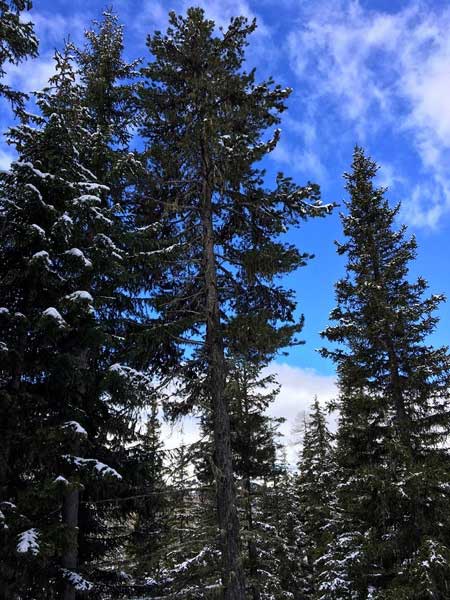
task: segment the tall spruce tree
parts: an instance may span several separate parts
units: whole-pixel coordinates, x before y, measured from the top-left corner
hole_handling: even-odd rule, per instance
[[[3,96],[12,103],[13,107],[17,110],[23,108],[23,104],[25,96],[22,92],[14,90],[5,83],[1,82],[6,73],[5,69],[6,65],[10,64],[17,65],[29,56],[33,57],[37,56],[38,48],[38,41],[34,33],[34,28],[32,23],[23,20],[21,13],[31,9],[32,3],[28,0],[0,0],[0,97]]]
[[[57,71],[46,90],[36,95],[40,115],[12,130],[9,135],[20,156],[1,180],[1,269],[0,286],[2,301],[0,330],[1,340],[1,418],[3,434],[0,481],[2,497],[2,576],[5,583],[5,598],[40,598],[63,597],[68,600],[111,578],[111,573],[103,571],[99,560],[110,548],[107,527],[95,500],[103,494],[118,493],[122,484],[120,472],[126,463],[126,449],[135,439],[133,420],[152,389],[150,378],[128,366],[124,336],[129,318],[134,313],[133,302],[125,291],[127,276],[124,224],[119,207],[102,202],[107,187],[96,179],[90,168],[95,145],[87,126],[86,110],[69,52],[55,55]],[[101,532],[93,551],[85,523],[96,523]]]
[[[146,80],[140,92],[143,121],[141,133],[145,143],[149,177],[137,196],[142,218],[161,218],[164,224],[159,230],[161,266],[169,276],[154,301],[160,325],[184,355],[177,377],[187,390],[202,387],[209,403],[213,426],[217,514],[221,540],[223,593],[227,600],[244,598],[245,586],[240,554],[239,526],[233,475],[229,412],[225,392],[226,370],[225,352],[247,338],[255,355],[269,359],[279,348],[288,344],[302,325],[293,318],[295,303],[291,293],[275,283],[277,277],[302,265],[308,257],[279,239],[288,226],[298,224],[309,216],[325,214],[329,209],[320,204],[317,186],[300,187],[280,174],[273,192],[263,187],[264,172],[253,166],[277,145],[279,131],[267,140],[267,131],[277,124],[290,90],[273,85],[272,79],[256,85],[254,71],[243,72],[244,52],[248,36],[257,26],[241,17],[232,19],[227,30],[214,36],[214,23],[206,19],[201,9],[189,9],[186,17],[170,14],[170,26],[165,35],[157,32],[147,40],[153,59],[142,72]],[[188,403],[195,404],[197,393],[189,396]]]
[[[356,146],[351,172],[345,175],[349,195],[348,212],[342,219],[346,241],[337,247],[339,253],[347,256],[347,276],[336,284],[337,306],[330,315],[336,323],[325,330],[324,335],[329,341],[339,343],[338,347],[323,351],[336,361],[339,380],[338,407],[340,411],[336,456],[338,465],[337,510],[335,538],[324,560],[328,570],[323,574],[321,598],[404,599],[448,598],[450,591],[450,543],[448,450],[446,445],[450,422],[448,399],[450,364],[446,348],[432,348],[426,340],[438,322],[434,312],[442,301],[442,295],[423,296],[428,284],[420,277],[412,283],[408,277],[409,263],[416,257],[416,240],[405,236],[405,226],[395,229],[394,222],[400,207],[390,208],[383,188],[376,188],[373,183],[378,166]]]
[[[332,436],[328,429],[325,414],[316,396],[311,409],[304,423],[302,446],[298,463],[297,491],[305,552],[306,563],[304,571],[305,580],[305,597],[310,598],[316,597],[318,586],[318,571],[321,565],[317,561],[324,554],[328,544],[331,540],[330,520],[334,494],[335,474],[332,445]]]

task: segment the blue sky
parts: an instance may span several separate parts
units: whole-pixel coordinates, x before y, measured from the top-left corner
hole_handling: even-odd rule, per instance
[[[268,162],[269,177],[280,169],[300,183],[312,180],[320,183],[324,201],[340,203],[345,196],[342,174],[349,166],[354,143],[362,144],[381,166],[379,184],[389,186],[389,199],[402,202],[401,219],[418,238],[420,256],[412,268],[412,275],[422,274],[429,280],[431,291],[450,295],[450,262],[448,241],[450,230],[450,7],[447,2],[318,0],[206,0],[195,4],[204,7],[208,16],[225,27],[230,17],[241,14],[257,18],[259,26],[248,49],[248,66],[256,66],[259,79],[272,75],[277,82],[294,90],[282,123],[282,140]],[[342,238],[337,209],[334,215],[323,220],[308,223],[289,236],[301,249],[316,253],[316,258],[286,282],[297,291],[300,309],[307,317],[303,337],[307,344],[291,352],[284,362],[282,382],[286,388],[305,384],[305,399],[315,388],[327,398],[331,393],[333,365],[320,357],[314,350],[322,344],[318,332],[326,326],[329,312],[334,305],[333,284],[343,273],[344,261],[336,256],[333,240]],[[74,42],[81,42],[90,20],[99,17],[106,4],[95,0],[35,0],[31,13],[40,41],[40,58],[9,70],[8,79],[17,87],[26,91],[41,88],[52,70],[51,56],[69,34]],[[184,12],[191,2],[182,1],[119,0],[111,4],[126,27],[127,58],[148,57],[145,40],[147,34],[166,27],[168,10]],[[445,345],[450,324],[449,307],[445,305],[441,311],[441,322],[432,342]],[[2,143],[0,147],[0,167],[6,167],[11,158],[11,150]],[[0,115],[2,131],[12,121],[8,110],[2,105]]]

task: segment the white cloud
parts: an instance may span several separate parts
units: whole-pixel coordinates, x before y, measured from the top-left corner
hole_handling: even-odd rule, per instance
[[[147,1],[143,11],[143,18],[135,25],[141,29],[146,26],[150,25],[163,31],[167,28],[168,20],[168,14],[171,10],[175,10],[179,14],[185,14],[188,8],[192,6],[200,7],[204,9],[207,18],[213,20],[218,27],[226,28],[229,24],[231,17],[243,16],[251,20],[257,16],[258,26],[257,32],[261,35],[269,35],[269,30],[261,16],[257,15],[246,0],[199,0],[193,4],[190,0],[175,0],[170,3]]]
[[[50,77],[55,73],[55,66],[53,58],[47,57],[38,57],[40,58],[27,60],[19,65],[11,65],[7,67],[7,74],[4,80],[15,89],[28,93],[39,90],[46,86]]]
[[[327,402],[336,397],[337,389],[334,376],[323,375],[312,369],[304,369],[286,364],[274,362],[265,370],[265,374],[276,374],[276,378],[280,386],[280,393],[268,410],[268,414],[275,418],[281,417],[286,419],[279,429],[283,436],[282,441],[286,446],[288,460],[293,466],[297,459],[298,448],[292,433],[292,429],[299,414],[308,412],[316,395],[321,403],[325,406]],[[171,425],[165,421],[162,425],[162,438],[166,448],[171,449],[184,444],[191,444],[199,440],[199,429],[197,420],[193,417],[186,417],[179,422]],[[332,417],[330,426],[334,429],[334,422]]]
[[[269,156],[275,162],[281,165],[285,165],[289,167],[291,171],[307,174],[309,178],[322,183],[323,184],[327,177],[327,172],[326,168],[322,162],[319,153],[307,145],[305,150],[301,150],[296,146],[281,141]]]
[[[70,40],[76,43],[82,42],[85,30],[94,16],[92,12],[84,9],[83,13],[73,13],[69,15],[64,15],[56,12],[46,13],[40,12],[36,10],[32,10],[28,15],[35,25],[35,29],[40,45],[40,50],[46,51],[61,47],[70,34]],[[95,16],[99,16],[96,11]]]
[[[396,12],[384,12],[365,8],[356,0],[341,0],[333,3],[321,2],[302,4],[299,26],[290,33],[287,44],[291,68],[300,79],[307,81],[310,89],[310,105],[323,106],[324,99],[331,108],[330,118],[340,117],[360,140],[365,141],[373,132],[393,131],[414,149],[421,163],[420,184],[408,184],[412,197],[404,196],[404,214],[412,225],[435,227],[443,215],[450,212],[450,78],[450,8],[437,10],[416,1]]]
[[[321,403],[325,406],[328,402],[337,397],[337,389],[335,376],[323,375],[312,369],[305,369],[289,365],[285,363],[274,363],[266,370],[270,373],[275,373],[280,386],[280,394],[268,410],[268,414],[274,417],[282,417],[286,419],[280,430],[284,437],[283,441],[286,445],[288,458],[291,464],[296,462],[298,449],[295,445],[295,438],[292,434],[292,429],[299,414],[308,412],[316,395]],[[334,423],[332,418],[330,427],[334,428]]]

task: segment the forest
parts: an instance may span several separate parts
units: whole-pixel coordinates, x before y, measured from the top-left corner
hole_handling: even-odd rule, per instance
[[[40,53],[34,25],[23,16],[31,8],[30,0],[0,0],[0,94],[14,108],[15,124],[3,133],[18,156],[0,177],[0,600],[83,599],[176,600],[450,600],[450,403],[450,356],[447,348],[429,344],[444,296],[430,293],[426,279],[409,274],[418,250],[416,240],[399,221],[399,207],[375,181],[379,167],[363,147],[356,145],[344,177],[346,197],[341,216],[341,241],[335,248],[345,261],[345,275],[335,282],[335,301],[319,352],[336,365],[338,396],[326,407],[316,396],[300,425],[301,443],[295,468],[286,459],[277,419],[266,412],[279,393],[277,378],[266,369],[279,354],[303,342],[296,297],[283,277],[308,265],[311,254],[286,239],[286,232],[300,231],[339,209],[321,197],[319,182],[298,182],[281,171],[269,187],[263,161],[279,144],[281,118],[291,92],[272,79],[260,80],[255,69],[246,67],[246,52],[258,23],[238,14],[226,28],[218,27],[200,7],[167,14],[167,30],[148,33],[146,57],[128,63],[124,56],[124,26],[111,8],[87,27],[83,45],[63,40],[53,59],[55,70],[46,87],[29,95],[8,85],[6,69]],[[200,440],[168,450],[160,426],[189,416],[199,421]],[[330,411],[337,415],[336,431],[329,426]]]

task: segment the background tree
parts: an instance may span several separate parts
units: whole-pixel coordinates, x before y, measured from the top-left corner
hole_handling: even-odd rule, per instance
[[[310,411],[304,421],[304,428],[302,446],[298,463],[297,489],[300,515],[304,540],[306,559],[304,574],[307,581],[305,597],[314,599],[318,588],[318,571],[321,565],[316,562],[324,553],[331,538],[330,521],[331,517],[335,483],[335,467],[333,459],[332,436],[328,429],[325,415],[316,395]]]
[[[213,22],[205,19],[202,9],[189,9],[186,18],[170,13],[170,26],[165,36],[158,32],[147,40],[153,59],[142,72],[146,80],[140,92],[144,123],[141,132],[146,145],[146,159],[150,177],[137,197],[142,213],[151,221],[155,213],[164,217],[160,230],[161,262],[169,277],[154,300],[154,305],[167,334],[177,341],[180,352],[184,352],[183,367],[176,375],[192,389],[193,378],[205,391],[213,421],[217,514],[221,534],[222,578],[225,598],[244,598],[245,588],[240,553],[239,528],[233,477],[229,411],[225,395],[226,368],[225,353],[247,338],[255,355],[269,359],[279,348],[288,344],[301,326],[293,317],[295,304],[291,293],[274,283],[279,275],[290,272],[304,263],[307,256],[278,239],[288,226],[297,224],[311,215],[323,215],[330,209],[319,204],[317,186],[298,187],[280,174],[273,192],[263,188],[264,173],[254,167],[277,143],[280,134],[274,131],[272,139],[264,139],[267,130],[277,124],[290,90],[283,90],[269,81],[256,85],[254,71],[242,71],[247,37],[256,26],[242,18],[233,19],[225,32],[215,37]],[[199,351],[186,351],[187,338]],[[156,209],[147,209],[149,197]],[[187,396],[188,405],[196,400]]]
[[[450,416],[447,397],[449,386],[449,359],[446,348],[432,348],[426,341],[438,321],[434,314],[443,296],[422,297],[428,286],[422,277],[411,283],[408,277],[409,262],[416,257],[416,240],[405,236],[405,227],[395,230],[394,223],[400,207],[390,208],[383,188],[374,188],[373,181],[378,167],[356,146],[353,158],[352,172],[345,175],[349,195],[348,214],[342,217],[346,242],[338,247],[338,253],[347,255],[347,276],[336,284],[337,306],[330,315],[336,323],[325,330],[324,335],[328,340],[342,345],[323,353],[336,361],[340,393],[338,403],[340,413],[336,454],[340,479],[337,491],[339,526],[335,542],[341,555],[334,564],[346,565],[341,587],[332,571],[323,590],[323,598],[446,598],[449,592],[449,573],[443,565],[449,563],[449,528],[448,513],[444,507],[448,501],[448,455],[445,444],[449,431]],[[430,557],[419,565],[419,557]]]

